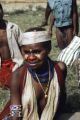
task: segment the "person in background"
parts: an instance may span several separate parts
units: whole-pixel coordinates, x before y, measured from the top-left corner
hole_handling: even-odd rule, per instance
[[[12,71],[13,71],[22,64],[23,60],[22,56],[20,52],[18,44],[19,45],[21,41],[21,35],[22,33],[20,29],[16,24],[9,22],[2,17],[4,17],[4,13],[1,3],[0,5],[0,87],[4,89],[10,89],[10,82]],[[5,112],[9,109],[5,109],[8,108],[9,104],[9,102],[8,102],[1,113],[0,114],[0,120],[2,120],[2,117],[4,113],[7,113]]]
[[[78,17],[78,13],[76,0],[48,0],[46,9],[45,14],[45,18],[41,26],[43,26],[47,25],[49,16],[50,16],[50,21],[49,30],[49,34],[53,35],[52,34],[52,30],[54,24],[56,28],[56,36],[58,45],[61,50],[68,46],[71,41],[73,38],[73,36],[78,35],[79,28]]]
[[[37,27],[29,29],[24,33],[23,34],[21,46],[21,50],[24,60],[24,64],[13,73],[11,83],[11,97],[10,114],[12,119],[10,120],[20,120],[18,119],[25,120],[50,120],[54,119],[56,120],[56,117],[62,112],[65,105],[66,97],[66,92],[65,81],[67,73],[66,65],[62,62],[56,61],[51,60],[48,56],[51,50],[51,38],[47,31],[43,28],[40,28]]]

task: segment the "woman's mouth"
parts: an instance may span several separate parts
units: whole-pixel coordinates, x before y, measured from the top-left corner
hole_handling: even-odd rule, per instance
[[[28,62],[26,63],[30,66],[34,66],[38,63],[36,62]]]

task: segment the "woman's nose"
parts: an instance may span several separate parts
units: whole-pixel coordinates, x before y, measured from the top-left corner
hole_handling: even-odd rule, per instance
[[[38,59],[37,58],[34,54],[30,54],[27,59],[31,61]]]

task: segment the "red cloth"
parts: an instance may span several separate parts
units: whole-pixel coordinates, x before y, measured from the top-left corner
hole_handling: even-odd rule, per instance
[[[15,64],[11,59],[9,60],[2,61],[1,65],[0,74],[0,87],[4,88],[4,89],[8,88],[9,90],[10,86],[10,82],[12,74],[12,68],[13,68]],[[9,107],[10,105],[10,101],[8,102],[7,103],[4,108],[0,114],[0,120],[1,120],[7,115],[9,115],[10,111]]]
[[[10,88],[10,81],[12,73],[12,69],[15,64],[11,59],[10,60],[6,60],[2,61],[1,65],[0,74],[0,87],[4,88],[7,89],[5,88]]]

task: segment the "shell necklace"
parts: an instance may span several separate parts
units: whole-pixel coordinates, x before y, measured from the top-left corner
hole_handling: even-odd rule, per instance
[[[50,80],[50,65],[48,60],[49,72],[49,76],[47,85],[45,89],[43,87],[39,79],[37,74],[35,72],[35,75],[41,88],[44,94],[44,97],[47,98],[48,98],[48,94],[47,93],[49,88]]]

